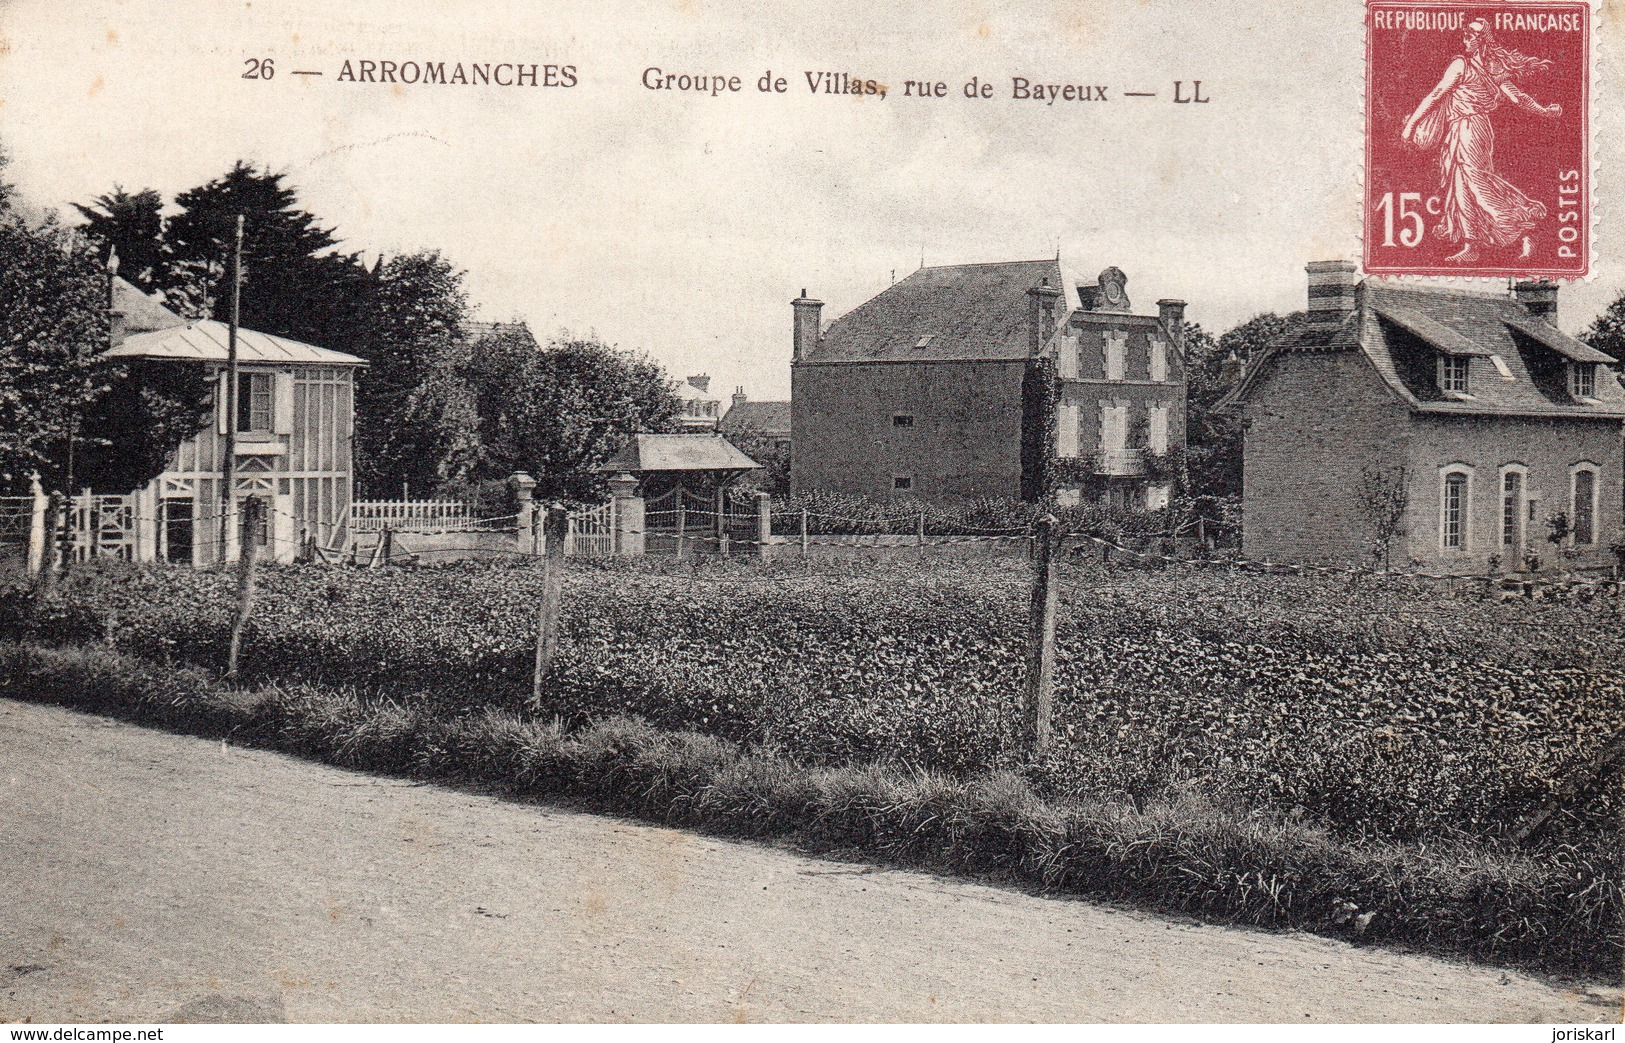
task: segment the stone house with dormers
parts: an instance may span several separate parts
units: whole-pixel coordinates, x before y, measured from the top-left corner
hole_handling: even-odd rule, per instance
[[[1184,447],[1183,301],[1163,300],[1156,315],[1134,314],[1121,270],[1107,267],[1091,286],[1076,283],[1058,259],[923,268],[821,329],[821,302],[802,295],[794,307],[791,414],[794,491],[833,491],[879,499],[904,498],[943,502],[988,497],[1039,499],[1052,492],[1062,504],[1090,498],[1127,506],[1156,507],[1167,503],[1173,481],[1161,461],[1177,460]]]
[[[1382,550],[1383,527],[1369,508],[1387,492],[1396,494],[1398,520],[1389,531],[1389,558],[1459,575],[1525,567],[1534,556],[1544,565],[1603,566],[1615,562],[1610,549],[1620,538],[1625,399],[1612,358],[1557,329],[1558,289],[1549,282],[1523,282],[1502,293],[1429,288],[1357,276],[1354,265],[1336,260],[1308,265],[1308,322],[1257,357],[1221,406],[1239,412],[1244,426],[1244,556],[1287,561],[1368,561]]]

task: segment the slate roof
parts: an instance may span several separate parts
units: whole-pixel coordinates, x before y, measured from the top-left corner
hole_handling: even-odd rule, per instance
[[[600,472],[703,471],[758,469],[762,466],[714,432],[683,434],[636,434],[613,458],[596,468]]]
[[[1426,289],[1367,278],[1359,287],[1356,311],[1340,326],[1299,326],[1252,363],[1242,382],[1224,401],[1226,408],[1245,400],[1255,381],[1274,356],[1290,352],[1362,351],[1392,393],[1416,412],[1473,415],[1625,417],[1625,392],[1611,366],[1615,361],[1536,316],[1510,294],[1447,289]],[[1444,393],[1437,384],[1438,353],[1475,358],[1468,399]],[[1567,366],[1568,361],[1599,363],[1592,400],[1577,400],[1568,393]]]
[[[801,362],[819,363],[892,361],[904,362],[959,360],[1018,360],[1028,358],[1029,290],[1044,283],[1064,293],[1054,309],[1057,328],[1078,305],[1076,290],[1057,259],[922,268],[832,322],[816,347],[803,356]]]
[[[200,320],[179,326],[131,335],[121,344],[105,353],[109,357],[128,357],[200,360],[225,363],[228,359],[228,324],[212,320]],[[244,328],[238,330],[238,359],[245,364],[291,364],[341,366],[365,366],[367,361],[355,356]]]
[[[791,429],[791,403],[787,401],[747,401],[732,406],[721,420],[719,427],[725,433],[750,430],[771,433],[781,432],[788,433]]]

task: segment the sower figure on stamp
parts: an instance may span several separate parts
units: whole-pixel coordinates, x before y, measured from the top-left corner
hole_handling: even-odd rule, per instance
[[[1543,106],[1522,90],[1515,81],[1530,70],[1550,68],[1551,62],[1523,54],[1498,43],[1483,19],[1470,21],[1464,32],[1464,55],[1453,59],[1436,87],[1422,100],[1403,128],[1401,139],[1423,150],[1440,147],[1441,182],[1445,191],[1439,235],[1462,246],[1449,260],[1464,263],[1476,260],[1480,243],[1503,248],[1523,240],[1523,256],[1528,256],[1532,245],[1525,234],[1548,216],[1545,204],[1529,198],[1494,171],[1494,133],[1489,115],[1505,100],[1526,111],[1554,119],[1562,115],[1561,105]]]

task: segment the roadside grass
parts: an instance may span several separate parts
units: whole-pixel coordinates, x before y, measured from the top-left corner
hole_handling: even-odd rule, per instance
[[[354,769],[494,787],[517,796],[571,798],[596,809],[738,837],[773,839],[939,871],[983,874],[1055,892],[1098,897],[1219,922],[1276,929],[1295,928],[1352,940],[1415,946],[1429,951],[1588,977],[1617,974],[1623,958],[1619,837],[1584,846],[1554,846],[1536,854],[1477,842],[1346,841],[1329,830],[1279,815],[1236,810],[1192,790],[1175,789],[1148,803],[1041,795],[1024,777],[1004,770],[961,775],[881,763],[826,767],[797,763],[771,749],[689,731],[659,729],[640,719],[616,716],[573,729],[502,707],[456,707],[312,683],[233,688],[194,668],[157,663],[101,646],[59,647],[7,640],[0,643],[0,696],[100,712],[145,724],[291,753]]]

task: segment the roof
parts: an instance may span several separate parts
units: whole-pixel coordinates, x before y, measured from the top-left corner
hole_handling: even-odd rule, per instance
[[[1064,294],[1054,311],[1057,328],[1077,306],[1076,294],[1057,259],[922,268],[834,321],[814,348],[803,355],[801,363],[896,361],[1022,360],[1029,356],[1029,290],[1045,284]]]
[[[186,320],[167,308],[156,299],[122,278],[114,276],[112,280],[112,310],[124,318],[124,330],[128,333],[147,332],[186,325]]]
[[[685,434],[637,434],[611,459],[596,469],[601,472],[699,471],[720,471],[757,469],[762,466],[714,432]]]
[[[791,403],[787,401],[745,401],[732,406],[723,417],[719,426],[725,432],[734,432],[748,430],[767,432],[788,432],[791,428]]]
[[[501,322],[465,321],[459,324],[458,329],[466,340],[471,343],[490,337],[510,335],[527,339],[535,343],[535,337],[525,322]]]
[[[174,327],[134,334],[126,338],[123,343],[105,353],[107,357],[165,358],[224,362],[228,360],[228,324],[212,320],[200,320]],[[366,361],[355,356],[244,328],[238,330],[238,359],[245,364],[294,364],[340,366],[366,366]]]
[[[679,383],[673,392],[680,401],[697,401],[720,402],[720,398],[715,394],[697,388],[685,381]]]
[[[1625,391],[1609,367],[1614,359],[1566,334],[1530,311],[1511,294],[1409,286],[1367,278],[1359,287],[1356,311],[1339,325],[1308,325],[1295,328],[1251,363],[1241,383],[1222,401],[1223,408],[1244,402],[1271,360],[1291,352],[1362,352],[1393,395],[1417,413],[1625,418]],[[1438,387],[1437,360],[1439,354],[1482,358],[1483,376],[1474,376],[1469,398],[1446,393]],[[1567,362],[1603,363],[1591,400],[1579,400],[1569,395]]]

